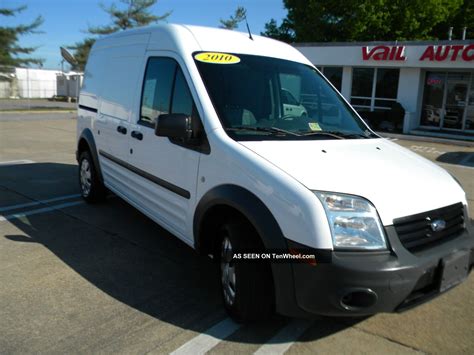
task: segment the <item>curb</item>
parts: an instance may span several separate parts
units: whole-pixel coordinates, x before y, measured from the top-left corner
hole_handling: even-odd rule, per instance
[[[422,136],[414,135],[398,134],[383,132],[375,132],[384,138],[396,138],[401,140],[414,141],[419,141],[432,143],[436,143],[450,145],[469,147],[474,147],[474,141],[470,141],[453,139],[437,137],[429,136]]]

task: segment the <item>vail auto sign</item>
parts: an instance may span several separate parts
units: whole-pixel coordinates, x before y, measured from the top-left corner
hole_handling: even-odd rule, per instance
[[[406,60],[405,55],[404,57],[405,46],[390,46],[380,45],[372,48],[370,51],[368,47],[362,47],[362,55],[364,62],[371,59],[377,61],[385,61],[389,60],[402,61]]]
[[[474,61],[474,44],[470,45],[456,45],[436,46],[432,45],[428,46],[422,55],[419,60],[422,61],[426,60],[431,61],[444,61],[448,59],[451,61],[455,61],[459,58],[465,61]]]
[[[460,60],[467,61],[474,61],[474,44],[468,45],[449,45],[439,46],[431,45],[427,46],[423,53],[419,58],[419,61],[436,61],[441,62],[449,60],[452,61]],[[408,58],[405,55],[405,46],[393,46],[379,45],[370,49],[366,46],[362,47],[362,57],[364,61],[372,60],[377,61],[404,61]]]

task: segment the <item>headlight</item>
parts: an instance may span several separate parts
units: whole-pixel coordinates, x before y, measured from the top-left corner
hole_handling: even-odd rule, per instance
[[[387,249],[383,228],[374,206],[368,201],[360,197],[342,194],[323,192],[315,192],[316,196],[321,200],[325,210],[331,230],[333,245],[335,249],[345,249],[382,250]]]

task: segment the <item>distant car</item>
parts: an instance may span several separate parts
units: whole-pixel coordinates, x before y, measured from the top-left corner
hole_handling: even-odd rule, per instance
[[[434,125],[439,125],[440,119],[440,111],[441,109],[433,107],[432,105],[426,105],[424,108],[425,118],[426,116],[426,122],[429,122]]]
[[[297,117],[306,116],[308,115],[306,108],[295,98],[289,90],[285,89],[281,89],[281,99],[283,104],[284,114],[287,116],[293,116]]]

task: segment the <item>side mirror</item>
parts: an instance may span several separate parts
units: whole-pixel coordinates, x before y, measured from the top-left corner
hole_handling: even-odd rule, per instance
[[[156,122],[155,131],[155,135],[185,141],[185,142],[191,139],[193,136],[192,120],[191,117],[184,114],[161,114],[158,118]]]

